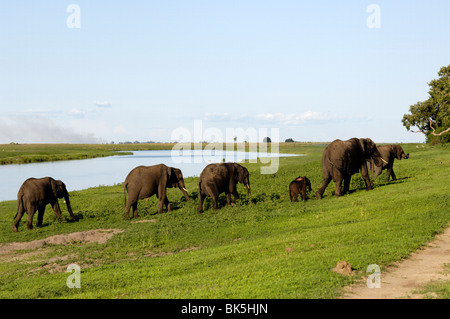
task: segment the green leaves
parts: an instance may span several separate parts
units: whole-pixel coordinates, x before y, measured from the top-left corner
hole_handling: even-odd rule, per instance
[[[402,122],[408,131],[414,126],[420,130],[412,132],[421,132],[427,136],[427,142],[437,143],[438,142],[445,143],[450,141],[450,65],[442,67],[438,73],[439,78],[429,82],[429,98],[425,101],[419,102],[409,107],[410,114],[405,114],[402,119]]]

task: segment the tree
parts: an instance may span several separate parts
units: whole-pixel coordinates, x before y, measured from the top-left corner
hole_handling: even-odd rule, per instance
[[[450,65],[441,68],[439,72],[438,71],[439,78],[435,79],[428,83],[429,87],[429,97],[426,101],[420,102],[410,106],[410,114],[405,114],[403,117],[402,122],[408,131],[425,134],[428,142],[436,143],[437,142],[445,143],[450,141]],[[415,131],[411,130],[412,125],[419,129]]]
[[[289,138],[284,141],[286,142],[296,142],[291,138]]]
[[[270,137],[265,137],[263,140],[264,143],[271,143],[271,141]]]

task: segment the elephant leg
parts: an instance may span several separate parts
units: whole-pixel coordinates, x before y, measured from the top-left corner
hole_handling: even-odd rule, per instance
[[[226,193],[227,202],[227,206],[231,205],[232,204],[231,201],[231,193]]]
[[[131,206],[129,203],[126,203],[126,204],[123,215],[123,219],[128,219],[130,218],[129,213]]]
[[[137,210],[137,206],[138,202],[136,200],[136,202],[132,204],[133,216],[133,218],[135,218],[139,217]]]
[[[336,181],[335,194],[335,196],[340,196],[342,195],[341,191],[341,187],[343,179],[344,178],[340,175],[339,175]]]
[[[163,212],[163,208],[165,203],[166,197],[166,186],[160,183],[157,194],[156,193],[158,200],[158,214],[162,214]]]
[[[392,169],[389,167],[388,166],[386,173],[386,183],[388,183],[391,175],[392,173]]]
[[[123,217],[123,219],[130,219],[129,213],[131,208],[134,204],[130,198],[129,196],[127,201],[126,201]]]
[[[169,201],[167,197],[167,195],[164,200],[164,205],[165,205],[168,212],[172,211],[170,202]]]
[[[25,212],[25,210],[21,203],[20,202],[18,209],[14,222],[12,228],[13,232],[17,232],[20,221],[22,217]]]
[[[361,167],[361,175],[365,182],[366,188],[366,190],[371,190],[373,189],[371,184],[369,176],[366,162],[364,160],[364,162]]]
[[[35,211],[36,211],[36,207],[34,203],[28,203],[26,210],[28,214],[27,225],[27,229],[33,229],[32,221]]]
[[[304,200],[305,202],[306,198],[306,185],[303,185],[302,189],[301,190],[301,194],[302,200]]]
[[[349,192],[350,183],[351,179],[351,176],[348,175],[344,177],[344,188],[343,193],[345,194]]]
[[[215,212],[218,208],[218,194],[215,194],[215,192],[212,196],[213,205],[213,209]]]
[[[199,201],[198,214],[203,213],[203,202],[206,196],[206,195],[200,192],[199,195]]]
[[[392,180],[395,181],[397,180],[396,176],[394,172],[393,168],[391,168],[391,172]]]
[[[230,181],[229,186],[229,193],[232,194],[233,194],[234,199],[231,203],[232,206],[235,206],[236,202],[239,198],[239,196],[237,192],[237,183],[233,181]]]
[[[38,215],[37,222],[36,226],[38,227],[42,227],[43,219],[45,210],[45,206],[43,205],[42,205],[38,207]]]
[[[327,175],[324,174],[323,182],[321,186],[317,192],[316,193],[316,197],[317,199],[321,199],[325,190],[330,182],[331,181],[331,177],[328,173]]]
[[[232,193],[234,198],[234,199],[231,203],[232,206],[235,206],[236,203],[239,198],[240,198],[238,193],[237,192],[236,188],[235,188]]]
[[[163,213],[164,201],[165,200],[158,200],[158,214],[162,214]]]
[[[58,200],[56,199],[53,205],[53,209],[57,217],[59,222],[62,222],[62,217],[60,208]]]

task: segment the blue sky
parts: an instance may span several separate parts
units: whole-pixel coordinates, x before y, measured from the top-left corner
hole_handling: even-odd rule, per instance
[[[439,68],[450,63],[450,1],[351,1],[250,0],[232,1],[195,0],[149,1],[81,1],[19,0],[0,2],[0,143],[69,142],[170,141],[172,132],[178,128],[185,128],[193,132],[194,121],[202,120],[202,128],[217,128],[225,134],[226,128],[278,128],[280,141],[289,138],[300,141],[329,141],[354,137],[370,137],[376,142],[423,142],[423,135],[409,132],[400,124],[402,117],[413,103],[427,99],[428,82],[436,77]],[[80,28],[69,28],[66,22],[71,13],[65,10],[72,3],[80,8]],[[376,4],[380,10],[380,28],[369,28],[366,21],[374,12],[366,12],[369,4]]]

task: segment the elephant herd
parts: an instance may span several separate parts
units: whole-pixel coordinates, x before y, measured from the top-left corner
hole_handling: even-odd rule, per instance
[[[372,189],[370,182],[366,160],[369,161],[372,175],[377,177],[385,168],[387,172],[387,181],[391,178],[397,180],[393,168],[394,159],[407,159],[410,155],[404,153],[401,145],[389,145],[377,147],[375,143],[369,138],[352,138],[346,141],[335,140],[325,148],[322,157],[323,182],[316,194],[317,199],[322,198],[324,191],[332,179],[336,185],[335,196],[339,196],[348,192],[351,176],[360,171],[366,185],[366,190]],[[130,218],[129,213],[132,207],[134,217],[138,217],[137,210],[138,199],[148,198],[154,195],[158,198],[158,213],[162,213],[164,205],[167,211],[171,211],[171,206],[166,193],[166,188],[179,188],[188,202],[190,198],[184,183],[183,175],[180,169],[160,164],[152,166],[139,166],[130,171],[125,180],[124,185],[125,208],[123,216],[125,220]],[[43,218],[46,205],[50,203],[60,223],[62,219],[58,199],[63,197],[72,220],[77,221],[72,211],[68,192],[64,183],[50,177],[39,178],[29,178],[21,186],[18,193],[18,208],[12,228],[14,232],[18,232],[18,224],[26,211],[28,215],[27,228],[32,229],[32,219],[37,209],[38,217],[36,226],[42,226]],[[247,190],[247,195],[251,195],[249,172],[245,167],[236,163],[216,163],[207,165],[200,175],[198,183],[198,213],[203,213],[203,202],[207,196],[211,197],[213,204],[213,210],[218,210],[218,198],[221,193],[226,193],[227,205],[235,206],[236,200],[240,198],[236,187],[238,182],[243,184]],[[305,176],[299,176],[289,184],[290,201],[295,202],[300,194],[302,199],[306,201],[306,193],[307,189],[311,190],[311,181]],[[345,184],[341,193],[342,181]]]

